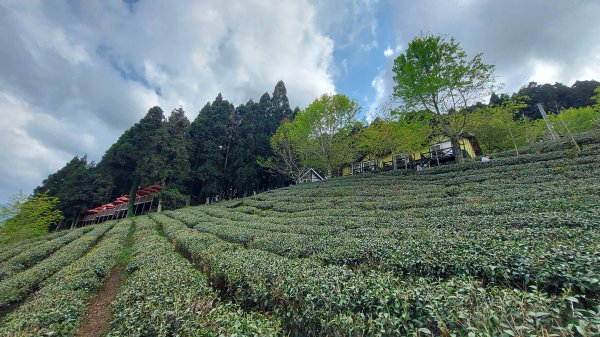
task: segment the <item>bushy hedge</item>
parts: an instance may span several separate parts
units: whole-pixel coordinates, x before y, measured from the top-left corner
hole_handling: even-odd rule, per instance
[[[71,336],[75,334],[85,312],[89,300],[94,294],[94,290],[100,288],[104,279],[108,276],[118,259],[131,226],[131,221],[124,220],[114,226],[92,250],[72,264],[64,268],[52,277],[43,282],[43,286],[35,295],[16,310],[7,316],[0,331],[0,335],[7,336]]]
[[[159,222],[169,238],[197,264],[204,267],[213,285],[248,309],[266,310],[281,318],[285,331],[291,335],[449,335],[507,335],[556,333],[566,335],[574,335],[578,329],[587,334],[598,333],[598,327],[592,324],[599,316],[597,309],[584,308],[579,302],[584,298],[566,293],[559,296],[550,296],[536,289],[529,291],[496,287],[468,278],[453,278],[443,281],[427,278],[409,278],[397,277],[392,274],[370,270],[358,272],[342,266],[324,266],[315,261],[300,259],[289,259],[259,250],[245,249],[239,245],[223,242],[214,235],[193,230],[177,220],[159,215],[153,218]]]
[[[43,242],[37,242],[26,250],[4,262],[0,266],[0,281],[5,278],[13,274],[30,267],[41,261],[60,248],[91,230],[91,227],[84,227],[79,229],[72,231],[65,235],[49,241]]]
[[[97,243],[100,238],[112,227],[114,223],[107,223],[100,225],[94,226],[92,230],[68,244],[64,246],[46,259],[30,268],[9,277],[0,282],[0,308],[23,299],[37,286],[56,272],[67,266],[84,254]]]
[[[32,238],[19,241],[4,245],[0,246],[0,262],[7,260],[27,250],[30,248],[48,241],[54,240],[54,239],[71,232],[69,231],[59,231],[50,234]]]
[[[133,256],[127,268],[131,273],[126,284],[119,293],[113,305],[114,316],[108,336],[273,336],[280,335],[280,324],[278,320],[259,313],[245,313],[233,304],[219,301],[217,294],[209,287],[203,274],[193,268],[189,262],[174,251],[174,246],[157,232],[155,223],[147,217],[135,219],[137,229],[134,236]]]

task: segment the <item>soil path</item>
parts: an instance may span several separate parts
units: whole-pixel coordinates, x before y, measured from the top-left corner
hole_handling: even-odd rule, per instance
[[[110,305],[117,295],[120,287],[123,281],[123,274],[121,270],[118,266],[115,266],[105,281],[101,289],[91,301],[87,308],[86,313],[83,319],[82,323],[76,336],[81,337],[103,336],[107,331],[111,314]]]

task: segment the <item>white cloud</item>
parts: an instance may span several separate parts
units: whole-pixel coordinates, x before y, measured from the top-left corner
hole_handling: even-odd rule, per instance
[[[45,172],[61,166],[69,159],[69,155],[61,151],[54,150],[30,135],[27,130],[29,123],[34,122],[40,117],[32,106],[11,93],[0,91],[0,106],[3,122],[0,126],[0,159],[0,185],[5,193],[4,198],[21,190],[27,195],[35,185],[40,183],[45,176]]]
[[[377,47],[377,32],[378,26],[376,10],[380,0],[332,0],[324,1],[310,0],[315,7],[316,22],[320,29],[333,38],[336,42],[336,49],[346,50],[349,49],[358,49],[364,51],[368,51]]]
[[[89,154],[90,159],[97,161],[108,147],[127,128],[144,115],[151,106],[160,105],[167,112],[182,104],[190,119],[194,119],[201,107],[220,93],[236,105],[251,99],[258,100],[265,91],[271,91],[278,80],[285,81],[291,105],[304,106],[322,93],[335,91],[332,75],[334,41],[320,31],[314,6],[306,0],[286,0],[277,2],[220,0],[167,2],[155,1],[141,1],[129,6],[122,1],[94,1],[90,2],[5,0],[0,6],[0,44],[4,45],[0,52],[0,113],[3,119],[12,118],[20,123],[6,123],[2,130],[3,144],[11,144],[0,152],[0,175],[5,177],[0,185],[0,201],[21,188],[27,193],[46,176],[59,168],[74,155]]]
[[[388,46],[386,50],[384,50],[384,55],[385,57],[389,57],[393,55],[394,53],[394,51]]]
[[[555,61],[539,59],[533,59],[528,62],[526,66],[530,74],[529,81],[535,81],[539,83],[553,83],[560,79],[562,74],[562,67],[560,63]]]
[[[384,116],[390,111],[384,111],[391,107],[391,99],[393,84],[393,80],[391,66],[383,68],[371,82],[371,87],[374,89],[375,93],[373,100],[369,106],[365,117],[368,122],[372,121],[378,116]]]
[[[598,38],[600,31],[597,15],[600,11],[600,2],[595,0],[562,1],[554,2],[550,6],[546,0],[536,0],[474,1],[470,0],[438,1],[404,1],[393,2],[397,38],[407,41],[422,33],[445,34],[455,37],[469,55],[483,53],[484,62],[496,65],[496,73],[505,85],[504,90],[511,94],[525,84],[528,79],[542,81],[551,80],[570,85],[576,80],[599,79],[600,62],[598,55]]]

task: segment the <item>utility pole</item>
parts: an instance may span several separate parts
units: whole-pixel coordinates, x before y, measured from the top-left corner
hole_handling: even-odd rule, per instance
[[[559,137],[554,130],[553,126],[549,120],[547,115],[541,103],[537,103],[537,105],[536,105],[542,116],[550,133],[551,139],[553,140],[557,140],[560,138]]]

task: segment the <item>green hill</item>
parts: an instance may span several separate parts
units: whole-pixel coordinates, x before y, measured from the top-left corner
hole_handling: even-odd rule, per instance
[[[497,155],[491,163],[476,162],[438,167],[419,173],[399,170],[382,174],[363,174],[275,190],[247,198],[91,226],[2,247],[0,254],[0,304],[2,319],[0,335],[73,335],[78,329],[90,301],[94,302],[105,278],[121,269],[125,275],[112,305],[113,315],[107,322],[110,336],[318,335],[353,336],[371,335],[460,336],[590,336],[600,334],[600,146],[597,134],[581,137],[582,150],[578,152],[561,143],[545,143],[522,151],[518,158],[509,153]]]

